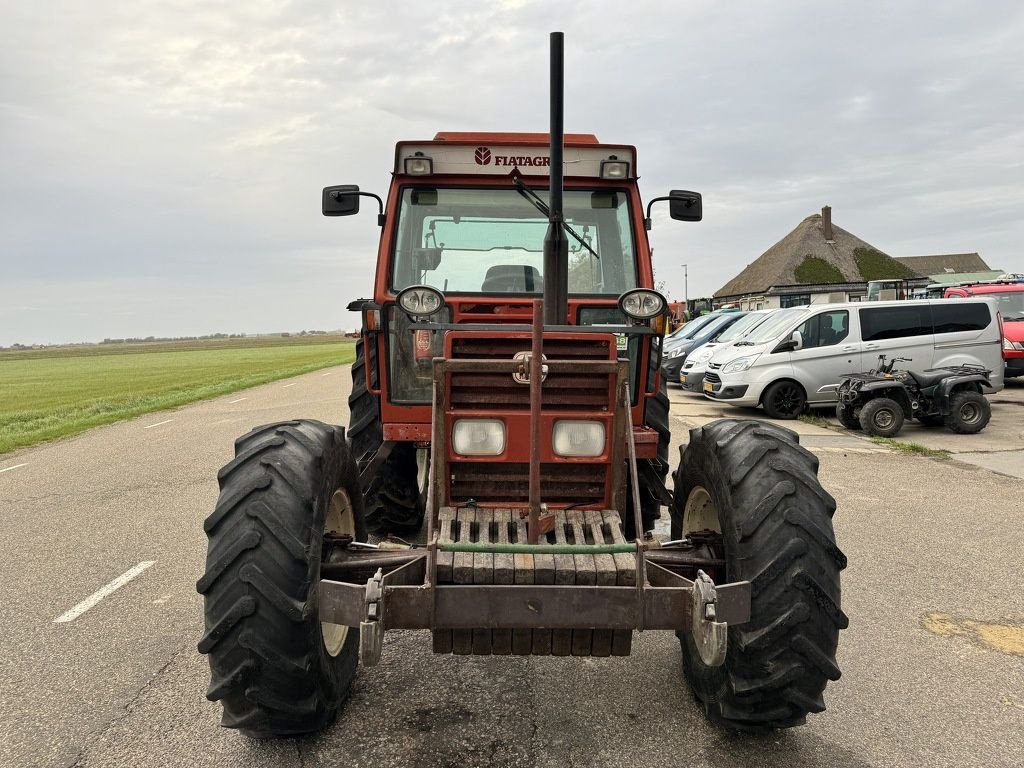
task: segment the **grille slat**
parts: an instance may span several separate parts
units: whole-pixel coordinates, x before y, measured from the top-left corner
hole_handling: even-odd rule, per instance
[[[450,466],[453,476],[451,487],[451,498],[453,502],[465,502],[471,498],[480,501],[527,501],[529,493],[529,465],[525,463],[461,462]],[[606,466],[599,464],[541,464],[541,495],[544,502],[583,504],[604,502]]]
[[[510,374],[459,372],[451,375],[450,403],[455,408],[499,407],[504,410],[529,410],[529,386],[515,382]],[[610,380],[607,375],[587,376],[551,373],[542,385],[544,407],[555,406],[562,410],[607,410],[610,399]],[[505,338],[458,336],[452,340],[451,355],[453,359],[512,359],[517,353],[530,350],[530,338]],[[608,340],[576,340],[545,337],[544,354],[548,360],[566,359],[577,360],[585,359],[608,360],[613,357]]]

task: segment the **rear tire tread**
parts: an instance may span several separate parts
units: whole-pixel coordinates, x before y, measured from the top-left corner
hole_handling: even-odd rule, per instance
[[[206,630],[197,647],[201,653],[208,654],[212,676],[206,697],[222,702],[222,724],[258,738],[305,733],[318,730],[331,723],[348,694],[358,661],[358,630],[352,630],[337,657],[327,655],[321,635],[318,605],[318,584],[324,519],[334,491],[344,487],[352,502],[357,539],[365,540],[357,469],[341,428],[303,419],[258,427],[235,442],[237,455],[219,474],[221,493],[216,508],[203,524],[210,540],[206,571],[196,586],[205,598]]]
[[[824,710],[822,694],[828,681],[840,678],[835,658],[839,631],[849,624],[840,606],[839,574],[848,561],[835,542],[831,519],[837,505],[816,479],[818,460],[799,444],[795,432],[764,422],[722,420],[691,431],[690,445],[681,451],[681,462],[675,474],[674,518],[681,517],[690,489],[701,484],[717,501],[726,547],[727,579],[752,581],[751,621],[729,629],[729,649],[724,666],[713,669],[702,665],[688,633],[680,633],[686,675],[711,720],[740,731],[790,727],[805,722],[807,714]]]

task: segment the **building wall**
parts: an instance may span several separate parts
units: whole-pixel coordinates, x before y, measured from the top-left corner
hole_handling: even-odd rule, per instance
[[[715,307],[736,306],[741,310],[748,311],[763,309],[775,309],[785,306],[797,306],[809,303],[813,305],[866,300],[866,294],[862,291],[849,291],[815,292],[808,291],[808,294],[791,294],[787,295],[767,294],[751,294],[727,301],[715,300]]]

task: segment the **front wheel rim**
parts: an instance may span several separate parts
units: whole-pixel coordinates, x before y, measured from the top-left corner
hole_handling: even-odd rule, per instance
[[[977,423],[980,419],[981,410],[975,403],[967,402],[960,405],[960,417],[963,423],[970,425]]]
[[[721,534],[721,526],[717,508],[709,492],[702,486],[697,486],[692,489],[687,497],[683,513],[682,528],[683,536],[708,530]]]
[[[889,409],[882,409],[877,411],[874,417],[874,422],[876,427],[883,430],[891,428],[895,422],[895,414]]]
[[[788,415],[797,412],[801,405],[801,397],[799,392],[795,386],[785,386],[778,390],[773,398],[773,405],[777,411]]]
[[[330,500],[325,517],[324,532],[351,536],[354,541],[356,533],[354,509],[348,493],[343,489],[337,489]],[[332,657],[336,657],[341,651],[348,636],[349,626],[320,622],[322,638],[326,652]]]

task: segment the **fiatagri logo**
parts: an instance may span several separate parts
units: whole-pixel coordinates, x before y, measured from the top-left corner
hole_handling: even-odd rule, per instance
[[[474,156],[476,164],[481,165],[490,165],[493,159],[494,166],[517,167],[549,167],[550,163],[550,158],[546,156],[531,157],[527,156],[497,155],[492,155],[492,151],[485,147],[478,147],[475,151]]]

